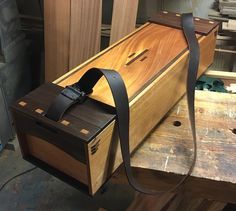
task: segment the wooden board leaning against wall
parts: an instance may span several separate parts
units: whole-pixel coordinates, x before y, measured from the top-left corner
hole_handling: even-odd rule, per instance
[[[74,0],[46,0],[44,4],[45,34],[45,81],[52,81],[65,73],[70,69],[83,62],[100,51],[101,11],[102,0],[84,0],[80,1]]]
[[[71,69],[85,61],[100,51],[101,28],[102,6],[102,0],[83,0],[79,1],[75,0],[45,0],[44,6],[45,32],[45,81],[52,81],[64,74]],[[136,19],[138,7],[138,0],[124,1],[115,0],[114,2],[112,22],[111,39],[110,43],[113,43],[133,31],[135,28]]]

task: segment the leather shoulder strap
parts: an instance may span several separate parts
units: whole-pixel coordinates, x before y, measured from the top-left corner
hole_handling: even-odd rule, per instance
[[[118,132],[120,139],[121,151],[127,178],[131,186],[136,190],[142,193],[154,195],[169,192],[167,191],[159,191],[148,189],[140,185],[134,178],[132,171],[130,160],[129,137],[129,103],[125,85],[119,73],[113,70],[109,70],[93,68],[86,72],[78,82],[64,89],[55,99],[48,109],[46,116],[51,119],[57,121],[61,118],[64,112],[75,103],[82,103],[85,96],[92,92],[93,87],[102,76],[106,78],[112,93],[115,105],[117,121]],[[195,85],[199,62],[199,48],[198,41],[195,35],[195,33],[192,14],[182,14],[182,26],[189,49],[189,63],[187,81],[187,95],[189,114],[194,145],[194,157],[190,168],[188,172],[175,187],[169,190],[170,192],[175,190],[181,186],[191,173],[194,167],[196,160],[196,151],[197,147],[196,140],[195,119],[194,110],[194,97]]]

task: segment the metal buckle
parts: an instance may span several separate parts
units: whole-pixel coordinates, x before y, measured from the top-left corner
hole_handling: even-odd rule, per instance
[[[79,88],[72,85],[68,86],[64,89],[61,92],[61,94],[70,99],[74,101],[76,101],[80,103],[83,103],[85,101],[86,97],[86,93],[80,90]]]

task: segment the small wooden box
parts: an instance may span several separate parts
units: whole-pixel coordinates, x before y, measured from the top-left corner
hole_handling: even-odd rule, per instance
[[[55,96],[66,86],[75,83],[89,69],[94,67],[117,70],[121,75],[126,85],[129,99],[130,111],[130,146],[131,152],[138,146],[163,117],[184,94],[186,89],[186,79],[189,53],[183,33],[180,27],[180,19],[179,15],[164,12],[156,16],[149,22],[134,32],[60,78],[52,84],[45,84],[21,99],[12,106],[12,112],[23,156],[27,160],[65,181],[92,195],[96,193],[112,174],[122,163],[119,143],[116,132],[116,117],[111,93],[105,80],[101,79],[95,87],[93,92],[85,103],[75,106],[65,114],[62,121],[56,122],[48,119],[43,115]],[[195,18],[195,24],[196,32],[200,47],[200,63],[198,77],[202,74],[213,61],[218,24],[214,22]]]

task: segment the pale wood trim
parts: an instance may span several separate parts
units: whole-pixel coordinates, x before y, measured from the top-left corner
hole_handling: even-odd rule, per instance
[[[209,70],[205,72],[205,75],[208,76],[216,78],[227,79],[236,80],[236,72],[219,71],[210,70]]]
[[[170,70],[172,69],[184,59],[186,58],[189,53],[189,51],[186,51],[183,55],[174,62],[169,68],[156,79],[140,93],[130,102],[130,106],[131,106],[139,101],[140,99],[144,94],[145,93],[152,89],[153,86],[158,83],[168,75]],[[206,38],[207,37],[202,37],[199,40],[200,45]],[[213,55],[211,53],[211,62],[212,60]],[[198,73],[201,74],[202,74],[202,72]]]

